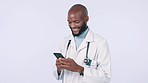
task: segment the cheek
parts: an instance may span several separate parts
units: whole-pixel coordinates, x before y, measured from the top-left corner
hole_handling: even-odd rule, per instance
[[[73,22],[67,25],[72,28],[78,28],[82,27],[83,23],[84,22],[77,23]]]
[[[81,23],[77,24],[76,23],[76,27],[80,29],[81,28],[83,24]]]

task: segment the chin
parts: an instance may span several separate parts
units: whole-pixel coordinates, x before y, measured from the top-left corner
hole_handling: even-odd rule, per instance
[[[79,36],[79,34],[73,34],[73,36]]]
[[[73,31],[73,35],[78,35],[80,33],[74,33]]]

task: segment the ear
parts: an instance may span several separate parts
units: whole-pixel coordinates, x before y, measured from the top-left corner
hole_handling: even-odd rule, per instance
[[[87,23],[89,19],[89,17],[87,15],[85,18],[85,23]]]

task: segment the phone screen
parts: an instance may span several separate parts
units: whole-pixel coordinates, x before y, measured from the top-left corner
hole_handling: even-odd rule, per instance
[[[56,57],[57,59],[62,58],[64,58],[64,56],[60,53],[53,53]]]

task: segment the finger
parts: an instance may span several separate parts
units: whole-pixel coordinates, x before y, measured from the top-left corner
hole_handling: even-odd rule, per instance
[[[56,62],[60,62],[60,59],[56,59]]]
[[[61,58],[59,58],[59,60],[58,58],[56,62],[61,64],[65,62],[65,59]]]
[[[56,61],[56,65],[61,65],[62,64],[61,60],[57,59]]]
[[[56,65],[61,65],[61,63],[56,63]]]
[[[74,63],[74,60],[69,58],[68,59],[62,60],[61,63],[65,65],[69,65],[69,66]]]
[[[70,62],[65,61],[67,62],[64,61],[59,62],[63,65],[70,65]]]
[[[60,59],[60,62],[65,63],[69,62],[69,60],[65,59]]]
[[[62,65],[64,64],[60,65],[60,68],[65,69],[69,69],[71,67],[68,65]]]
[[[72,62],[74,62],[74,60],[70,58],[67,58],[67,61]]]
[[[65,60],[65,58],[59,58],[59,60]]]
[[[71,60],[71,58],[67,58],[67,60]]]
[[[58,59],[56,59],[56,63],[60,63],[60,60]]]
[[[73,59],[69,58],[66,60],[71,64],[75,63],[75,61]]]

